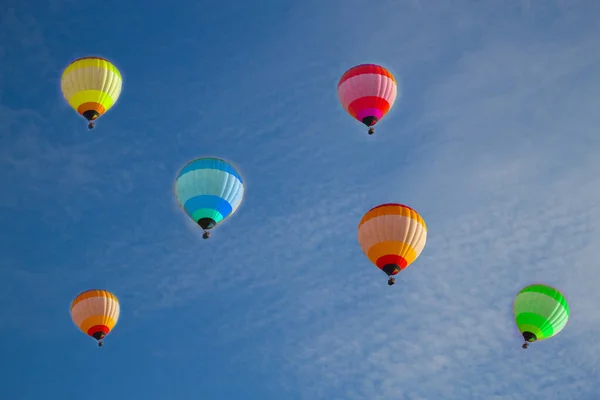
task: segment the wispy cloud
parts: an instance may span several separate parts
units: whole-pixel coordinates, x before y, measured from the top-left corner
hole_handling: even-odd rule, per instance
[[[551,43],[541,41],[523,42],[498,38],[463,56],[457,68],[427,90],[426,112],[419,126],[436,131],[420,145],[423,152],[411,174],[398,170],[395,181],[403,183],[393,193],[393,200],[415,199],[414,206],[425,216],[430,232],[428,245],[416,264],[404,272],[399,285],[390,290],[381,282],[375,287],[349,268],[344,283],[352,287],[351,291],[323,282],[315,301],[311,319],[301,334],[288,333],[286,341],[289,376],[297,376],[301,382],[289,378],[290,386],[304,385],[304,398],[323,398],[337,394],[346,399],[477,398],[519,399],[534,395],[577,399],[594,398],[597,388],[593,378],[597,367],[597,344],[584,341],[600,331],[600,319],[591,306],[598,303],[595,245],[600,238],[598,230],[597,149],[597,93],[600,77],[592,67],[599,62],[590,50],[598,45],[598,36]],[[573,322],[553,341],[536,345],[527,354],[519,349],[519,336],[512,324],[512,301],[519,288],[531,282],[545,282],[559,287],[567,293],[573,312]]]
[[[595,398],[599,346],[593,338],[600,333],[595,246],[599,239],[598,148],[598,31],[586,21],[580,2],[521,2],[512,7],[464,2],[429,9],[419,2],[386,2],[372,19],[364,17],[364,2],[350,1],[343,6],[311,8],[309,2],[287,8],[283,18],[245,21],[259,32],[243,47],[228,43],[243,39],[244,31],[227,30],[227,38],[212,56],[222,63],[191,62],[187,51],[171,60],[160,79],[140,67],[140,77],[129,71],[122,100],[91,135],[58,96],[47,103],[57,114],[15,102],[0,108],[4,129],[0,142],[0,186],[12,188],[0,197],[1,217],[22,222],[3,232],[0,304],[4,328],[25,331],[34,317],[38,324],[69,323],[66,309],[73,295],[88,287],[108,287],[121,297],[124,313],[114,342],[136,335],[143,324],[150,324],[162,347],[148,351],[162,360],[192,359],[210,347],[237,349],[226,363],[264,372],[280,399],[523,399],[531,395],[582,400]],[[248,187],[240,210],[205,242],[175,203],[172,187],[177,170],[191,158],[208,154],[226,157],[240,167]],[[357,223],[368,208],[390,200],[410,204],[422,214],[429,227],[428,244],[418,261],[401,274],[397,285],[388,289],[385,278],[361,253],[356,236]],[[395,71],[401,83],[402,98],[372,138],[342,110],[335,96],[335,82],[348,66],[365,61],[381,62]],[[512,301],[517,290],[531,282],[545,282],[563,289],[571,304],[572,320],[558,337],[523,352],[512,319]],[[15,30],[31,19],[13,10],[5,18]],[[246,13],[225,8],[216,12],[226,29],[234,26],[226,17]],[[10,299],[28,297],[33,300],[14,314]],[[46,41],[34,35],[28,40],[49,57]],[[182,317],[166,325],[154,322],[177,311]],[[60,68],[52,63],[53,80]],[[186,47],[195,41],[183,38]]]
[[[600,320],[592,306],[598,302],[593,252],[599,236],[594,221],[598,220],[597,162],[594,156],[595,89],[600,81],[589,67],[594,61],[580,61],[591,47],[591,40],[558,44],[521,44],[500,39],[466,54],[457,67],[427,91],[423,107],[430,110],[416,126],[436,132],[417,146],[422,152],[409,169],[392,170],[377,178],[360,170],[377,161],[356,159],[355,165],[338,165],[317,154],[319,169],[293,172],[291,181],[271,172],[278,164],[244,165],[249,177],[250,193],[264,201],[261,205],[250,196],[237,216],[218,230],[213,242],[195,244],[198,238],[181,229],[184,240],[170,248],[174,255],[160,259],[174,269],[158,288],[163,307],[186,303],[209,305],[219,333],[212,343],[237,344],[241,337],[263,337],[248,350],[240,349],[235,360],[248,362],[260,348],[262,357],[251,361],[257,366],[282,363],[282,383],[302,398],[402,399],[459,398],[519,399],[534,393],[576,399],[592,398],[597,388],[593,379],[597,366],[596,344],[586,342],[600,331]],[[363,212],[379,200],[406,201],[424,214],[430,230],[428,246],[417,263],[402,274],[399,284],[390,290],[356,245],[356,224]],[[523,352],[512,319],[512,301],[517,290],[531,282],[545,282],[559,287],[568,295],[574,317],[560,337]],[[293,156],[284,153],[277,161],[294,169]],[[228,297],[218,305],[211,302],[217,292]],[[212,253],[217,241],[220,252]],[[292,203],[277,203],[283,198]]]

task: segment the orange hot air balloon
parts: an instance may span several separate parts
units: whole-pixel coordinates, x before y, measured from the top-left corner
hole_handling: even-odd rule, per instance
[[[424,220],[416,211],[405,205],[394,203],[380,205],[369,210],[362,218],[358,226],[358,240],[362,250],[371,261],[375,265],[389,276],[388,285],[392,286],[395,282],[394,275],[414,262],[421,253],[426,244],[427,230]]]
[[[354,67],[345,72],[339,81],[337,89],[338,97],[344,109],[353,117],[364,124],[369,127],[369,135],[373,134],[374,130],[373,126],[386,115],[393,105],[397,96],[397,83],[391,72],[381,66],[373,64],[362,64]]]
[[[119,301],[115,295],[105,290],[93,289],[84,292],[78,295],[73,301],[71,305],[70,311],[72,319],[76,326],[84,333],[92,337],[98,341],[98,346],[102,347],[104,338],[114,327],[119,319],[120,311]]]

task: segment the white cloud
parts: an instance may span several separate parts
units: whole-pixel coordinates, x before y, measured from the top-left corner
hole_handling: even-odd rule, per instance
[[[349,268],[347,279],[353,293],[324,284],[314,291],[325,293],[314,300],[310,325],[300,334],[288,333],[287,344],[288,374],[299,376],[305,398],[323,398],[345,390],[345,399],[383,398],[387,399],[440,398],[482,398],[519,399],[535,395],[550,398],[593,399],[598,390],[594,377],[598,362],[598,344],[588,342],[600,329],[600,320],[594,308],[600,300],[595,252],[599,238],[598,189],[597,94],[600,78],[596,70],[598,35],[584,39],[550,43],[521,37],[521,41],[497,38],[460,58],[458,69],[443,76],[426,93],[424,120],[419,124],[434,131],[421,145],[422,152],[410,174],[403,170],[397,171],[393,200],[412,199],[411,204],[424,215],[430,231],[428,244],[418,262],[403,273],[397,285],[389,290],[381,276],[377,288]],[[561,287],[568,297],[574,318],[558,337],[523,352],[512,319],[512,299],[521,286],[538,281]],[[333,312],[323,321],[324,308]]]
[[[27,293],[46,312],[29,305],[5,318],[6,326],[25,328],[34,315],[40,325],[64,317],[71,294],[89,286],[109,287],[122,298],[124,314],[115,340],[135,334],[142,320],[160,317],[163,310],[191,312],[177,335],[165,335],[157,358],[182,358],[209,346],[235,346],[234,363],[251,365],[255,370],[279,368],[280,381],[263,384],[286,387],[293,399],[520,399],[529,396],[583,400],[595,397],[599,329],[596,252],[599,235],[598,147],[598,35],[592,26],[581,34],[570,33],[580,11],[574,2],[553,2],[563,15],[554,19],[535,2],[521,2],[519,8],[459,3],[430,10],[421,3],[390,3],[373,18],[363,16],[364,3],[350,1],[342,8],[292,8],[288,19],[273,22],[279,37],[229,57],[232,63],[250,59],[244,66],[204,83],[186,82],[185,91],[166,98],[170,109],[149,118],[151,126],[143,132],[110,129],[130,117],[116,114],[104,120],[102,134],[83,138],[85,127],[75,133],[76,115],[65,127],[64,138],[44,139],[43,122],[55,129],[59,119],[30,111],[0,110],[10,129],[0,148],[0,158],[9,168],[0,174],[3,183],[26,178],[32,181],[0,199],[2,207],[17,212],[32,211],[34,200],[47,204],[41,227],[56,226],[65,244],[78,249],[77,270],[60,268],[61,258],[45,247],[40,252],[48,260],[41,272],[35,263],[11,258],[13,268],[0,271],[4,289],[3,300]],[[247,196],[238,213],[203,242],[173,202],[172,182],[177,170],[192,157],[211,153],[229,158],[239,166],[247,182]],[[396,286],[388,289],[385,277],[360,253],[355,228],[365,210],[386,201],[401,201],[420,210],[429,227],[428,244],[419,260],[400,275]],[[403,97],[372,138],[340,108],[335,97],[335,82],[347,66],[372,59],[392,67],[402,82]],[[573,317],[560,336],[524,351],[512,320],[512,301],[518,289],[535,280],[562,288],[570,302]],[[199,93],[212,99],[187,121],[190,98]],[[202,117],[221,115],[219,127],[207,127]],[[86,223],[85,238],[69,231],[76,223]],[[158,81],[143,90],[169,93]],[[156,325],[156,335],[180,328]],[[89,199],[102,200],[97,209],[87,205]],[[182,337],[184,332],[198,332],[193,341]],[[34,244],[45,240],[33,235]]]

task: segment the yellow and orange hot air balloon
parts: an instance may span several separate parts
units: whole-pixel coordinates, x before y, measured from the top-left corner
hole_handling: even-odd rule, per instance
[[[61,80],[61,89],[64,97],[72,108],[89,121],[88,129],[94,128],[94,121],[110,109],[117,101],[121,93],[122,87],[122,77],[118,69],[108,60],[98,57],[85,57],[73,61],[64,71]]]
[[[120,311],[119,301],[115,295],[105,290],[93,289],[84,292],[78,295],[73,301],[71,305],[70,311],[72,319],[75,324],[81,331],[97,340],[100,348],[103,344],[102,339],[113,329],[119,319]]]
[[[380,205],[369,210],[363,217],[358,226],[358,241],[364,253],[375,265],[389,276],[388,285],[393,285],[396,280],[392,277],[414,262],[425,247],[427,235],[426,225],[422,217],[413,209],[405,205],[394,203]]]

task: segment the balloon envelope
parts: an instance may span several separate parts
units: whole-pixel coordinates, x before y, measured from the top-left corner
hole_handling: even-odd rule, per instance
[[[559,333],[565,326],[569,318],[570,314],[568,303],[562,294],[556,289],[546,285],[538,284],[533,284],[522,289],[516,296],[513,306],[513,310],[516,324],[526,342],[532,342],[547,339]]]
[[[397,83],[394,77],[388,70],[381,66],[373,64],[363,64],[354,67],[345,72],[338,83],[337,91],[339,100],[345,110],[353,117],[367,126],[373,126],[386,115],[393,105],[397,96]]]
[[[61,89],[64,97],[72,108],[89,121],[94,121],[110,109],[116,102],[120,95],[122,87],[122,77],[118,69],[109,61],[105,59],[97,57],[85,57],[74,61],[64,70],[61,80]]]
[[[196,223],[206,230],[211,229],[234,213],[241,204],[244,193],[244,186],[242,177],[233,165],[222,159],[211,157],[195,159],[187,164],[180,172],[176,180],[175,189],[177,200],[187,215]]]
[[[118,321],[120,313],[120,305],[116,296],[107,290],[93,289],[84,292],[78,295],[73,301],[70,308],[71,317],[76,326],[84,333],[94,338],[99,341],[105,337],[114,327]]]
[[[369,210],[362,218],[358,227],[358,240],[362,250],[370,261],[389,276],[394,275],[408,266],[418,258],[425,246],[427,237],[427,227],[421,216],[413,209],[405,205],[394,203],[380,205]]]

